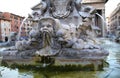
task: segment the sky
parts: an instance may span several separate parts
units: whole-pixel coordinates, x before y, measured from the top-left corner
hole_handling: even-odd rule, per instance
[[[5,12],[9,12],[17,15],[24,16],[26,17],[27,15],[32,13],[32,12],[31,8],[40,2],[40,0],[0,0],[0,11]],[[113,10],[114,9],[116,8],[118,3],[120,3],[120,0],[110,0],[106,3],[105,8],[106,6],[106,16],[109,16],[110,14]]]
[[[9,12],[17,15],[24,16],[28,16],[26,15],[31,14],[32,10],[30,9],[41,1],[39,0],[0,0],[0,11],[5,12]]]
[[[119,2],[120,4],[120,0],[109,0],[105,5],[106,12],[105,10],[106,17],[108,17],[113,11],[117,6]]]

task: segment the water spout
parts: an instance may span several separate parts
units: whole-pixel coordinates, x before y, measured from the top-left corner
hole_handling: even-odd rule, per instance
[[[97,15],[105,22],[104,18],[103,17],[103,16],[98,13],[95,14]]]
[[[101,18],[103,23],[102,24],[102,35],[104,38],[105,34],[105,27],[104,27],[106,24],[106,22],[103,16],[98,13],[94,13],[97,15]]]
[[[24,23],[28,17],[25,17],[22,22],[20,26],[18,36],[17,40],[19,41],[21,34],[21,29]]]

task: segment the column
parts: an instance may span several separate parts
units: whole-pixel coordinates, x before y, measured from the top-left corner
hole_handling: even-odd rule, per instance
[[[105,9],[102,9],[102,18],[103,16],[102,23],[102,37],[105,37],[106,33],[105,31],[106,29],[106,25],[105,21],[106,23],[105,16]]]
[[[117,28],[119,25],[119,14],[116,14],[117,18]]]
[[[1,33],[2,29],[1,31],[1,25],[0,26],[0,41],[2,41],[2,31]],[[1,20],[0,23],[1,24]]]

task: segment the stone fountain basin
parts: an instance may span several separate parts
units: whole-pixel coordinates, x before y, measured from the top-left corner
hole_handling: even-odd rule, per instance
[[[63,59],[61,58],[68,59],[97,59],[95,60],[99,59],[103,59],[110,54],[109,53],[109,52],[103,49],[87,49],[79,50],[68,48],[70,49],[66,48],[64,48],[60,50],[58,53],[57,49],[55,54],[55,52],[52,54],[46,54],[46,53],[44,54],[46,55],[42,54],[39,56],[45,56],[45,57],[49,56],[50,57],[54,57],[56,60],[56,58],[60,58]],[[34,57],[35,56],[35,52],[38,50],[35,49],[31,49],[33,50],[27,50],[18,52],[20,51],[16,50],[6,50],[2,52],[0,52],[0,54],[4,57],[7,57],[5,56],[10,57],[12,56],[13,58],[18,57]],[[25,59],[27,58],[23,58],[21,59]],[[6,59],[8,58],[4,58]],[[12,58],[11,59],[12,61]]]
[[[66,48],[63,48],[59,54],[58,56],[61,56],[71,58],[91,58],[89,57],[94,58],[96,57],[97,60],[98,57],[102,57],[101,58],[105,56],[108,56],[109,54],[109,52],[101,48],[102,49],[85,49],[79,50],[68,48],[70,49]]]
[[[43,55],[45,57],[54,58],[55,60],[54,64],[52,65],[79,65],[86,66],[90,65],[94,67],[96,71],[98,68],[99,70],[99,67],[103,66],[104,61],[108,55],[109,54],[108,51],[103,50],[105,49],[86,49],[80,50],[72,49],[65,48],[61,49],[59,53],[55,53],[57,54],[53,53],[54,54],[56,55],[49,55],[45,54],[45,56]],[[35,53],[38,50],[28,50],[20,52],[19,52],[16,50],[7,50],[9,51],[4,51],[3,55],[2,53],[1,53],[3,57],[3,61],[14,63],[18,63],[23,64],[21,63],[25,64],[29,64],[33,63],[35,56],[36,58]],[[43,57],[41,56],[39,56],[39,58]],[[39,59],[40,62],[41,59]]]
[[[103,65],[105,62],[106,57],[109,55],[109,52],[103,49],[87,49],[79,50],[73,49],[69,49],[63,48],[65,49],[62,49],[61,53],[56,57],[55,58],[55,65],[81,65],[83,67],[91,66],[95,69],[93,70],[98,70],[104,67],[103,66]]]

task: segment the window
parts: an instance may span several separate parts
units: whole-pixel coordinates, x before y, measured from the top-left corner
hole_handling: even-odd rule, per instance
[[[16,26],[18,23],[17,19],[14,23],[15,23]]]
[[[12,14],[10,17],[11,18],[13,18]]]
[[[119,27],[120,25],[120,15],[118,19],[119,21]]]
[[[15,27],[18,29],[20,27]]]
[[[4,28],[4,31],[6,31],[6,28]]]
[[[117,16],[115,16],[115,19],[117,19]]]
[[[14,19],[18,20],[18,17],[16,16],[14,16]]]

